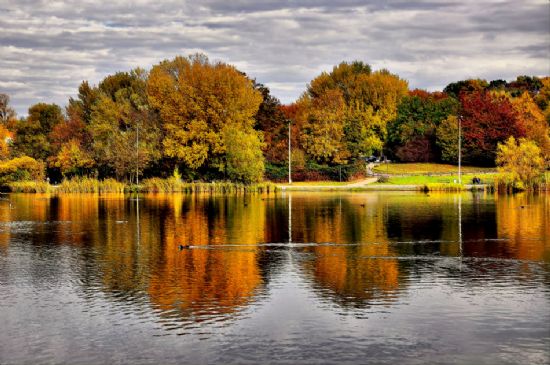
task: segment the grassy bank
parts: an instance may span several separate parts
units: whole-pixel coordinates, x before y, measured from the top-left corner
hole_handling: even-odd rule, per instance
[[[417,185],[440,184],[456,184],[455,181],[458,182],[458,175],[433,176],[423,175],[412,175],[408,176],[390,176],[385,179],[381,179],[381,181],[375,184],[408,185]],[[472,180],[476,176],[480,178],[482,184],[490,184],[492,185],[497,175],[496,173],[479,175],[470,173],[462,175],[462,184],[471,184]]]
[[[390,163],[388,164],[381,164],[374,167],[372,171],[379,174],[400,175],[444,174],[457,173],[458,167],[455,165],[431,163]],[[491,168],[471,166],[462,166],[462,173],[485,173],[496,172],[496,168]]]

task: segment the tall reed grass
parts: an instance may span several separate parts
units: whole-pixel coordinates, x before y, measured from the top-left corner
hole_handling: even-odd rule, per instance
[[[513,178],[508,174],[499,174],[495,177],[493,185],[494,190],[498,192],[507,193],[511,193],[523,191],[550,191],[550,185],[548,182],[548,177],[550,173],[546,171],[545,175],[535,180],[527,182],[524,182],[518,179]]]
[[[143,180],[139,188],[141,192],[164,193],[176,192],[193,193],[267,193],[276,191],[277,188],[275,184],[269,182],[249,185],[224,181],[207,183],[208,182],[193,182],[189,183],[183,182],[179,179],[172,177],[167,179],[157,178],[151,178]]]
[[[110,179],[100,180],[85,177],[81,178],[74,178],[69,180],[67,179],[63,180],[61,184],[56,188],[56,191],[62,193],[124,193],[126,186],[124,183],[116,181],[115,179]]]
[[[15,182],[11,182],[7,184],[8,189],[12,192],[23,193],[48,193],[52,191],[52,187],[49,183],[42,181],[17,181]]]

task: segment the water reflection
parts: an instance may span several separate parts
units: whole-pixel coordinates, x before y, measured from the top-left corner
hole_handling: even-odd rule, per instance
[[[514,293],[526,293],[536,288],[548,301],[550,290],[550,200],[548,195],[495,196],[486,194],[354,193],[287,193],[280,195],[190,195],[182,194],[133,196],[117,195],[9,195],[11,206],[2,202],[0,208],[0,286],[9,294],[9,288],[30,295],[28,304],[45,300],[40,294],[63,287],[75,295],[73,303],[83,302],[87,312],[99,317],[107,316],[118,308],[124,316],[119,323],[127,325],[136,320],[155,323],[160,333],[211,333],[246,320],[277,301],[273,294],[283,290],[286,301],[312,300],[309,305],[342,315],[352,314],[358,321],[381,310],[386,313],[414,301],[414,293],[432,288],[442,291],[460,292],[478,305],[469,290],[485,291],[497,287],[505,288],[512,301],[518,299]],[[2,307],[11,308],[22,296],[17,294],[0,301]],[[272,310],[272,321],[289,315],[286,308]],[[436,314],[452,317],[462,309],[453,307],[454,312]],[[318,313],[315,324],[327,315]],[[484,320],[495,320],[488,315]]]

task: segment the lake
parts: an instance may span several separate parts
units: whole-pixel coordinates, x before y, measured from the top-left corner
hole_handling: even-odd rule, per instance
[[[261,363],[314,364],[400,363],[550,364],[550,194],[509,196],[484,193],[425,193],[409,192],[327,193],[289,192],[265,195],[105,195],[4,195],[0,203],[0,364],[45,363],[87,364],[92,363]]]

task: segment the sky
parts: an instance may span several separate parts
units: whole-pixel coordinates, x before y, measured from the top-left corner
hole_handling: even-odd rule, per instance
[[[228,62],[270,88],[272,94],[285,103],[290,103],[300,96],[311,79],[342,61],[362,60],[376,69],[385,68],[407,80],[411,88],[440,90],[450,82],[468,78],[499,79],[511,80],[520,75],[550,75],[550,2],[546,0],[460,0],[393,1],[371,0],[290,0],[286,1],[262,0],[147,1],[31,0],[0,0],[0,93],[7,93],[19,116],[24,116],[30,105],[41,101],[66,106],[68,98],[76,95],[78,86],[84,79],[96,85],[106,75],[140,66],[147,69],[165,59],[201,52],[207,54],[211,60]]]

